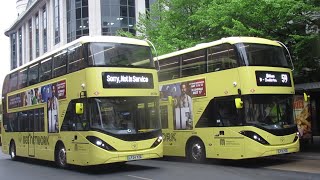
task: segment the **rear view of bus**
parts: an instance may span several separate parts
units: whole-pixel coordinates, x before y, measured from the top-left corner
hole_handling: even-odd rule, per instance
[[[294,121],[293,102],[294,86],[290,59],[286,57],[286,48],[276,41],[253,37],[231,37],[207,43],[197,45],[193,47],[157,57],[160,69],[159,75],[161,98],[161,118],[164,136],[164,155],[173,156],[184,156],[192,161],[201,162],[206,158],[237,159],[250,158],[290,153],[299,151],[299,139],[297,133],[297,127]]]

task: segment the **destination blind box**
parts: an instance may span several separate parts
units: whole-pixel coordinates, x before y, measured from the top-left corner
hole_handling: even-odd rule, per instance
[[[153,89],[154,87],[153,81],[153,77],[151,73],[136,73],[118,72],[103,72],[102,75],[103,84],[103,88],[132,88],[149,89]]]
[[[284,86],[291,87],[291,78],[289,73],[287,72],[283,72],[265,71],[257,71],[255,72],[256,76],[256,81],[258,86]]]

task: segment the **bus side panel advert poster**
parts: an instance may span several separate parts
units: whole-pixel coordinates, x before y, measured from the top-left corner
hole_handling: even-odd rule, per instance
[[[178,98],[184,93],[185,93],[191,97],[193,98],[195,97],[199,97],[206,96],[206,84],[205,79],[199,79],[195,80],[177,83],[165,85],[160,86],[160,91],[161,99],[163,100],[167,100],[168,96],[172,96],[174,98]]]
[[[191,98],[206,96],[206,88],[205,79],[197,79],[199,80],[195,80],[178,83],[160,86],[160,95],[162,100],[167,100],[168,96],[172,96],[174,101],[174,111],[173,115],[174,123],[174,128],[177,130],[189,130],[193,129],[193,99]]]
[[[10,109],[27,106],[34,105],[42,103],[48,103],[46,102],[55,96],[58,100],[67,98],[66,97],[66,80],[62,80],[54,83],[31,89],[28,90],[24,92],[9,96],[8,99],[8,108]]]
[[[310,103],[305,101],[303,95],[294,95],[294,104],[293,102],[294,108],[295,122],[296,122],[300,136],[303,139],[310,139],[312,136],[311,116],[311,112]]]

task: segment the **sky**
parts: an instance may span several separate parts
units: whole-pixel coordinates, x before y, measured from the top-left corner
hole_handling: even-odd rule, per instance
[[[7,0],[6,3],[0,6],[0,18],[1,16],[0,23],[0,50],[1,54],[0,63],[0,94],[2,91],[2,87],[5,76],[10,70],[10,41],[9,37],[5,36],[4,33],[9,27],[13,24],[17,17],[16,4],[16,0]]]

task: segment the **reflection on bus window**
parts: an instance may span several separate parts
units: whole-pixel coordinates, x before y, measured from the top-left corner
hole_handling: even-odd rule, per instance
[[[160,127],[159,120],[158,122],[159,115],[157,98],[99,98],[91,99],[90,104],[91,128],[98,129],[112,133],[117,134],[132,134],[154,130]]]
[[[293,114],[291,106],[293,105],[292,96],[286,95],[256,95],[252,96],[244,96],[244,103],[245,119],[247,123],[263,126],[274,129],[275,128],[282,128],[282,126],[294,126]]]
[[[147,68],[151,67],[154,68],[154,65],[153,60],[151,54],[150,48],[146,46],[142,46],[126,44],[106,43],[90,43],[89,48],[89,59],[90,65],[97,66],[111,66],[136,67],[142,67]],[[149,60],[149,63],[145,63],[143,64],[137,65],[137,62],[143,61],[145,60]]]

